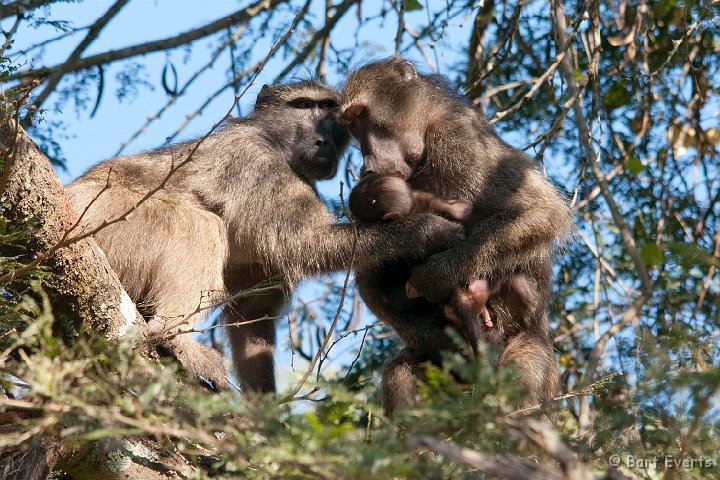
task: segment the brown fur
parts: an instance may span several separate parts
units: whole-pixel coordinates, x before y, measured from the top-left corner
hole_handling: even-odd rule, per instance
[[[557,375],[551,343],[548,336],[547,306],[550,298],[551,259],[554,242],[563,239],[572,228],[572,220],[565,200],[544,176],[534,161],[499,138],[478,110],[453,92],[444,80],[436,76],[419,75],[410,63],[399,57],[366,65],[350,75],[343,90],[340,120],[360,142],[366,172],[387,173],[399,172],[413,190],[426,191],[443,198],[454,198],[470,202],[474,207],[465,238],[448,244],[449,249],[425,259],[418,257],[416,266],[408,274],[415,289],[429,301],[440,301],[479,278],[493,283],[521,274],[532,280],[537,294],[537,307],[518,313],[514,290],[504,284],[488,301],[497,316],[490,340],[504,348],[499,364],[517,363],[530,403],[550,398],[555,391]],[[361,292],[371,310],[394,328],[405,342],[413,360],[420,362],[439,348],[454,348],[444,331],[446,320],[437,313],[419,307],[409,313],[395,310],[381,300],[388,278],[402,278],[403,274],[393,271],[407,269],[400,261],[358,270],[358,281]],[[383,391],[384,406],[388,412],[412,400],[403,396],[411,387],[397,385],[402,382],[414,382],[416,378],[402,376],[384,380],[384,385],[394,385],[397,391]]]
[[[176,334],[193,327],[206,311],[196,312],[197,307],[233,294],[277,275],[285,282],[286,290],[235,301],[224,313],[225,322],[232,323],[281,314],[297,281],[306,276],[347,268],[352,255],[353,231],[349,224],[338,224],[318,196],[313,181],[334,176],[339,155],[347,143],[347,132],[334,121],[339,92],[316,81],[307,81],[276,87],[265,86],[259,94],[253,116],[233,121],[201,143],[191,160],[171,177],[165,188],[140,205],[128,219],[106,227],[94,235],[132,299],[143,308],[160,346],[174,354],[191,372],[220,386],[225,385],[225,371],[219,353],[192,340],[188,334]],[[108,160],[93,168],[66,187],[78,212],[89,206],[83,220],[91,229],[124,213],[165,178],[171,166],[183,161],[196,143],[192,141],[154,151]],[[400,223],[360,227],[355,257],[359,263],[380,261],[391,256],[423,255],[448,240],[448,222],[440,217],[415,215]],[[275,336],[273,320],[228,327],[235,367],[244,388],[256,391],[275,390],[273,359]],[[101,193],[109,179],[110,187]]]
[[[468,201],[456,200],[448,200],[428,192],[413,191],[402,177],[396,173],[390,174],[370,173],[364,175],[351,191],[349,198],[349,206],[352,214],[361,221],[372,222],[383,220],[395,220],[408,214],[421,212],[441,214],[452,220],[460,222],[471,221],[472,208]],[[538,302],[535,283],[533,279],[523,274],[515,274],[509,277],[491,283],[486,279],[473,280],[466,288],[457,288],[443,309],[445,315],[466,339],[476,356],[481,339],[495,338],[494,332],[488,331],[494,326],[492,319],[495,315],[487,305],[490,297],[498,293],[504,288],[510,291],[504,298],[511,301],[511,308],[516,316],[524,316],[537,307]],[[397,284],[394,291],[385,291],[385,303],[392,303],[395,310],[410,310],[417,302],[418,295],[411,288],[410,284],[402,285]]]

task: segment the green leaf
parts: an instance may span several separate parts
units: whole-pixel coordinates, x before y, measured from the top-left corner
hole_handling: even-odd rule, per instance
[[[646,265],[661,265],[664,261],[664,255],[662,251],[659,246],[654,243],[649,243],[642,246],[640,253],[641,258]]]
[[[424,8],[423,7],[418,0],[407,0],[405,6],[405,10],[408,11],[421,10]]]
[[[625,167],[631,172],[636,175],[643,171],[644,166],[640,158],[634,156],[625,162]]]
[[[627,82],[623,79],[621,79],[612,85],[608,90],[603,97],[602,102],[605,107],[609,109],[615,109],[628,104],[632,98],[631,93],[628,89]]]
[[[699,266],[720,266],[720,261],[716,260],[713,256],[709,254],[693,243],[679,242],[669,242],[665,245],[668,251],[672,253],[672,256],[676,257],[678,263],[685,268],[688,269]]]

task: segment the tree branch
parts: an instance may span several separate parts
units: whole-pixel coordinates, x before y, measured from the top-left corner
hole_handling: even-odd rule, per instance
[[[607,204],[614,222],[620,231],[623,243],[637,272],[641,285],[641,289],[645,295],[651,294],[653,283],[641,258],[634,239],[614,198],[593,146],[593,142],[584,111],[582,97],[579,97],[573,105],[574,119],[579,131],[579,137],[587,156],[591,172]],[[555,16],[556,25],[557,45],[568,47],[568,37],[566,33],[566,19],[564,11],[564,6],[561,0],[553,0],[552,4]],[[567,56],[562,56],[559,67],[567,86],[570,96],[575,96],[578,90],[573,66]],[[599,43],[594,48],[600,49]],[[599,42],[599,33],[596,41]]]
[[[167,38],[140,44],[116,50],[112,50],[80,59],[70,65],[63,63],[52,66],[22,71],[8,76],[6,81],[30,77],[51,75],[59,71],[63,74],[87,69],[94,66],[108,64],[120,60],[136,56],[159,51],[163,51],[191,43],[234,25],[252,18],[264,10],[272,9],[279,4],[287,2],[287,0],[259,0],[251,5],[215,21],[198,28]]]
[[[353,5],[357,4],[357,0],[345,0],[335,7],[335,15],[328,19],[323,28],[315,32],[302,51],[296,54],[294,59],[276,76],[273,83],[279,83],[298,65],[305,61],[310,52],[312,51],[320,40],[327,36],[329,31],[333,28],[342,17]]]
[[[534,462],[519,458],[515,458],[505,455],[487,455],[471,449],[459,446],[425,435],[412,435],[409,440],[415,445],[425,447],[444,456],[453,461],[465,464],[477,469],[491,476],[511,480],[566,480],[567,478],[559,472]]]
[[[76,62],[87,48],[97,37],[100,32],[119,11],[126,5],[129,0],[117,0],[90,28],[84,39],[80,42],[63,64],[70,66]],[[64,75],[64,70],[55,70],[45,81],[45,87],[41,93],[37,96],[23,121],[23,126],[31,125],[33,117],[40,107],[54,90]]]
[[[80,322],[83,328],[101,332],[109,339],[115,339],[125,336],[132,325],[143,330],[145,323],[109,265],[106,257],[90,237],[56,250],[48,260],[56,276],[51,285],[55,293],[53,307],[56,318],[65,318],[75,323]],[[26,224],[32,218],[36,226],[31,247],[34,252],[43,252],[56,245],[77,222],[78,217],[69,200],[49,161],[14,119],[0,124],[0,150],[13,156],[13,162],[6,161],[7,184],[2,194],[5,199],[0,210],[0,215],[6,217],[11,224]]]
[[[0,20],[15,15],[21,15],[28,11],[39,7],[45,5],[57,2],[59,0],[18,0],[9,4],[0,6]]]

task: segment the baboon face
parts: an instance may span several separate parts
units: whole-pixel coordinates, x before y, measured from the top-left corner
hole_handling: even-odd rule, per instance
[[[337,111],[339,104],[339,95],[337,91],[316,81],[307,81],[276,87],[265,85],[258,96],[255,108],[255,117],[265,120],[265,125],[275,141],[289,149],[288,161],[291,167],[301,176],[310,180],[318,180],[332,178],[337,170],[339,157],[347,144],[349,135],[346,128],[337,123]]]
[[[343,90],[343,102],[341,106],[338,122],[348,127],[349,131],[359,141],[364,161],[365,172],[384,173],[399,172],[406,180],[421,160],[425,149],[424,140],[428,114],[427,108],[422,108],[417,72],[411,63],[404,60],[394,58],[365,66],[350,74]]]

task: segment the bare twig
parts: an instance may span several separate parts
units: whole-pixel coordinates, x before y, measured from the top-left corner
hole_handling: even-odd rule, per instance
[[[394,2],[398,15],[398,24],[396,36],[395,41],[395,51],[396,55],[400,54],[402,42],[402,37],[405,30],[405,24],[404,17],[406,6],[406,0],[398,0]]]
[[[233,44],[247,28],[248,22],[243,22],[228,38],[213,54],[208,62],[194,73],[176,93],[170,97],[164,105],[154,114],[150,115],[142,126],[132,134],[126,141],[122,142],[119,149],[115,152],[115,156],[120,155],[127,147],[131,143],[141,135],[152,123],[160,118],[166,110],[176,103],[177,100],[185,94],[190,86],[206,71],[212,67],[219,56],[228,46]],[[230,85],[237,85],[240,78],[255,70],[255,69],[239,72],[234,72],[232,81]],[[222,91],[226,90],[227,86],[220,90]]]
[[[619,372],[614,372],[589,385],[554,397],[547,402],[534,405],[513,411],[504,416],[510,418],[520,416],[540,410],[544,406],[548,403],[555,402],[571,398],[591,395],[595,393],[598,389],[603,387],[616,377],[623,374]]]
[[[5,38],[4,42],[0,48],[0,57],[4,57],[6,52],[8,48],[12,45],[14,37],[18,30],[19,26],[23,19],[23,16],[19,14],[16,18],[14,23],[12,27],[7,32],[3,31]]]
[[[358,2],[356,0],[345,0],[335,7],[335,13],[325,24],[322,28],[316,31],[301,51],[296,53],[293,60],[275,77],[273,83],[279,83],[291,72],[299,65],[306,61],[309,54],[316,48],[318,43],[323,39],[327,37],[329,33],[349,9]]]
[[[520,109],[526,101],[533,97],[546,80],[552,76],[566,57],[567,52],[571,44],[566,36],[564,41],[557,44],[557,53],[554,61],[548,68],[535,82],[529,91],[514,104],[508,108],[495,114],[493,118],[489,120],[491,125]],[[577,32],[581,23],[582,16],[574,22],[572,34],[574,36]],[[577,99],[580,95],[573,89],[571,96],[572,99]],[[572,104],[577,103],[573,100]]]
[[[48,67],[26,70],[7,76],[6,81],[38,76],[46,76],[58,71],[66,73],[84,70],[95,66],[108,64],[120,60],[157,51],[163,51],[191,43],[234,25],[251,19],[263,11],[271,9],[288,0],[259,0],[251,5],[201,27],[163,39],[144,43],[116,50],[112,50],[80,59],[70,66],[63,63]]]
[[[88,30],[87,34],[72,52],[62,65],[70,67],[78,60],[83,53],[97,37],[100,32],[120,11],[125,6],[129,0],[116,0],[113,4]],[[23,122],[24,126],[30,125],[35,114],[40,107],[54,90],[66,72],[58,68],[45,79],[45,86],[43,90],[33,102]]]

